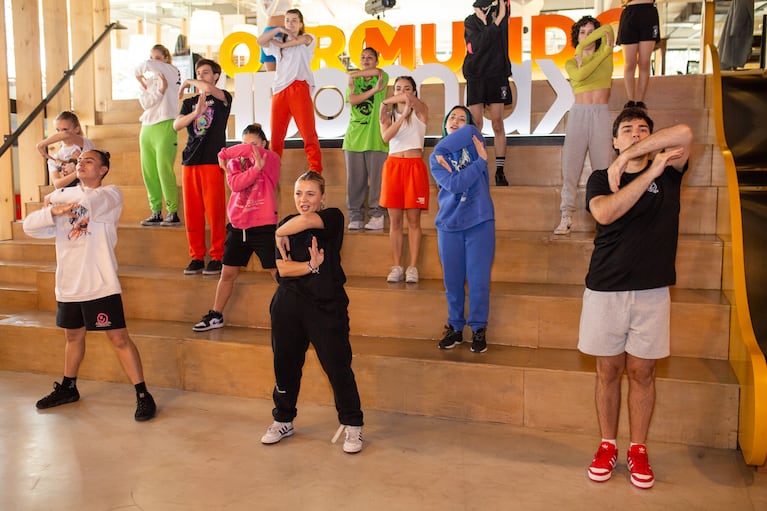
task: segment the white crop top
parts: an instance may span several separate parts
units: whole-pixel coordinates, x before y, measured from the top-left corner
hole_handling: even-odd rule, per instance
[[[426,131],[426,124],[419,119],[414,111],[410,117],[409,121],[404,121],[401,125],[398,131],[389,141],[389,154],[402,152],[411,149],[418,149],[423,150],[424,144],[424,139]],[[399,118],[400,114],[394,112],[395,121]]]

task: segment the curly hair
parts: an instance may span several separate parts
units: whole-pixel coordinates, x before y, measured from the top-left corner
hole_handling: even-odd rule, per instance
[[[601,24],[596,18],[589,16],[585,16],[580,19],[572,26],[571,33],[571,43],[574,49],[578,46],[578,38],[580,30],[582,27],[590,23],[593,24],[595,29],[599,28]],[[595,44],[595,49],[599,49],[601,44],[601,40],[597,40]]]

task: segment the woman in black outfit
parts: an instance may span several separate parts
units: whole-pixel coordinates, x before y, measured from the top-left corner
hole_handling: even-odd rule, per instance
[[[354,374],[351,368],[352,354],[349,337],[348,299],[343,286],[346,279],[339,259],[346,219],[338,208],[324,209],[325,189],[324,180],[320,174],[310,171],[296,179],[294,198],[298,213],[290,215],[281,222],[276,231],[276,256],[278,286],[270,306],[276,384],[273,393],[274,406],[273,413],[274,421],[260,440],[265,444],[273,444],[294,433],[292,422],[297,413],[296,407],[306,350],[311,342],[332,386],[340,424],[339,432],[345,431],[344,452],[355,453],[362,449],[362,434],[363,416]]]

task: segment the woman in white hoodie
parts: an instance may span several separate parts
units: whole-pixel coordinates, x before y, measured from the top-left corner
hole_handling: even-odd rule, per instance
[[[150,52],[150,59],[142,63],[136,68],[135,75],[141,87],[139,100],[144,111],[141,117],[140,147],[142,174],[147,191],[150,208],[152,212],[151,216],[140,223],[146,226],[175,226],[180,225],[178,214],[178,191],[174,169],[174,164],[177,151],[177,133],[172,127],[178,111],[178,94],[181,81],[179,70],[171,64],[171,55],[167,48],[159,44],[153,47]],[[163,219],[162,214],[163,196],[168,215]]]

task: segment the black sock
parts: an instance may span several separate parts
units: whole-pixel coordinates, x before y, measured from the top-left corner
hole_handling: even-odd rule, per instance
[[[63,377],[61,385],[61,386],[66,389],[72,389],[76,388],[76,377],[72,378],[64,376]]]
[[[505,156],[496,156],[496,172],[498,173],[502,173],[504,172],[505,162]]]
[[[148,393],[147,388],[145,382],[143,382],[143,381],[139,383],[134,385],[135,390],[137,394]]]

